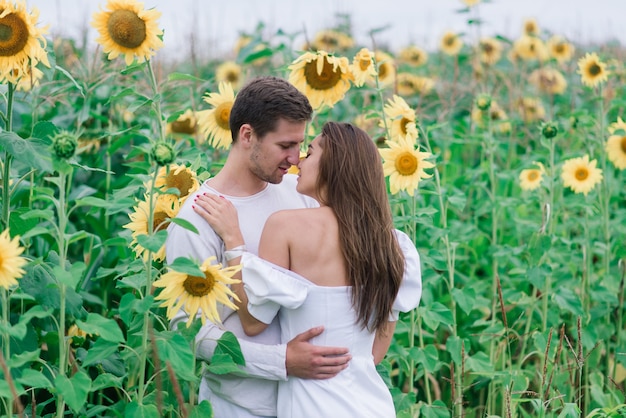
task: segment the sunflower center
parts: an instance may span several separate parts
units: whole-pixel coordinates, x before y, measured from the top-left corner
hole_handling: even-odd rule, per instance
[[[407,135],[408,131],[407,127],[408,127],[409,124],[413,123],[413,121],[405,117],[403,117],[400,123],[401,130],[403,135]]]
[[[557,44],[555,47],[555,52],[558,54],[562,54],[564,52],[565,48],[564,44]]]
[[[171,127],[173,132],[180,133],[191,134],[195,133],[196,124],[190,119],[186,119],[184,120],[179,120],[172,122]]]
[[[484,53],[488,55],[494,52],[494,48],[492,44],[488,43],[483,43],[482,42],[481,47]]]
[[[317,68],[317,60],[307,63],[304,69],[304,74],[308,85],[317,90],[329,90],[336,86],[339,82],[341,80],[342,74],[340,70],[334,71],[332,66],[326,57],[322,57],[318,58],[324,60],[322,71],[318,75]]]
[[[230,130],[229,120],[232,107],[233,103],[228,101],[227,103],[223,103],[216,107],[215,112],[215,120],[219,127],[224,130]]]
[[[622,136],[620,146],[621,144],[621,148],[622,152],[626,154],[626,136]]]
[[[398,173],[404,176],[409,176],[415,173],[418,167],[418,160],[414,154],[405,151],[398,156],[395,160],[395,168]]]
[[[361,71],[365,71],[370,67],[371,63],[371,59],[360,59],[359,62],[359,67]]]
[[[537,170],[533,170],[528,173],[528,179],[529,181],[533,181],[537,179],[539,176],[539,174]]]
[[[231,83],[234,84],[236,84],[239,80],[239,74],[235,71],[229,71],[226,75],[226,80]]]
[[[131,49],[137,48],[143,43],[146,38],[146,24],[137,14],[129,10],[117,10],[112,12],[107,23],[107,30],[112,40],[117,44],[123,47]]]
[[[380,79],[385,79],[386,76],[388,71],[387,66],[387,64],[383,64],[379,66],[378,74]]]
[[[448,38],[447,36],[444,42],[447,46],[453,46],[456,40],[456,36],[449,36]]]
[[[602,71],[602,69],[596,62],[592,63],[588,66],[588,72],[591,76],[595,76],[599,75]]]
[[[175,175],[174,170],[170,170],[170,171],[166,178],[166,188],[177,188],[180,193],[180,198],[186,197],[193,186],[193,179],[190,173],[186,169],[176,174]]]
[[[153,218],[153,231],[156,232],[160,230],[163,230],[167,228],[169,224],[169,221],[165,221],[170,217],[164,212],[160,211],[155,211]]]
[[[208,295],[212,290],[214,286],[215,282],[212,276],[209,275],[209,277],[188,276],[183,283],[183,286],[187,293],[193,296],[198,297],[202,297]]]
[[[579,181],[583,181],[587,179],[589,175],[589,172],[587,168],[583,167],[576,169],[574,176],[575,174],[575,178]]]
[[[28,28],[24,20],[15,14],[9,14],[0,20],[0,56],[14,56],[21,52],[28,43],[29,35]]]

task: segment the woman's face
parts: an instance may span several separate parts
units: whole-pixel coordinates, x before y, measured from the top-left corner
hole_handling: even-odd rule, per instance
[[[308,146],[306,157],[300,160],[298,164],[299,171],[298,182],[296,189],[300,193],[312,197],[320,202],[320,198],[317,194],[317,186],[316,188],[319,172],[319,165],[323,151],[320,145],[321,135],[318,135]]]

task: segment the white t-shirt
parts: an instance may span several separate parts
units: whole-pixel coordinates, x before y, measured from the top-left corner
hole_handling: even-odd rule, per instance
[[[242,328],[237,312],[218,303],[218,310],[223,323],[223,329],[207,321],[196,336],[197,356],[204,360],[210,360],[216,347],[216,342],[222,335],[225,329],[231,331],[238,337],[246,364],[242,369],[253,377],[246,377],[231,375],[213,375],[207,371],[204,375],[199,400],[208,399],[213,403],[221,398],[250,412],[252,416],[276,416],[277,380],[286,380],[285,358],[286,344],[280,344],[280,329],[276,319],[263,333],[253,337],[246,336]],[[279,184],[268,184],[266,188],[255,195],[244,197],[237,197],[221,194],[237,208],[240,227],[248,251],[256,255],[262,231],[267,218],[272,214],[280,210],[319,206],[316,201],[296,192],[297,176],[287,174]],[[171,264],[177,257],[195,258],[200,264],[209,256],[216,256],[219,263],[226,265],[223,242],[204,219],[193,210],[192,205],[196,195],[204,193],[220,194],[204,182],[198,191],[188,198],[176,217],[190,221],[197,229],[199,235],[173,223],[168,228],[168,237],[166,243],[166,261]],[[186,315],[182,310],[172,322],[171,326],[176,329],[178,322],[187,320]]]

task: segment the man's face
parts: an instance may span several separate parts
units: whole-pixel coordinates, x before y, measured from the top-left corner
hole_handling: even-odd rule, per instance
[[[306,122],[290,122],[280,118],[274,131],[268,133],[261,139],[255,137],[253,140],[252,149],[250,156],[250,170],[260,179],[270,183],[277,184],[281,182],[284,176],[292,165],[298,164],[300,146],[304,139],[304,135]]]

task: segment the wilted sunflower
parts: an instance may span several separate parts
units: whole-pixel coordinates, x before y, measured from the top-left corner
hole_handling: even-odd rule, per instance
[[[563,38],[559,36],[553,36],[548,40],[547,45],[550,54],[552,58],[556,59],[560,63],[564,63],[570,61],[573,55],[575,50],[574,46]]]
[[[184,113],[180,114],[177,119],[167,124],[166,129],[166,134],[170,135],[171,133],[176,139],[176,134],[194,135],[197,130],[197,121],[196,117],[194,113],[191,109],[187,109]]]
[[[524,21],[523,26],[523,31],[525,35],[532,36],[538,36],[540,31],[537,21],[533,18],[529,18]]]
[[[442,52],[448,55],[453,56],[457,55],[463,47],[463,42],[458,34],[450,31],[446,31],[442,37],[440,43],[440,47]]]
[[[502,48],[501,44],[498,40],[494,38],[487,37],[481,39],[478,45],[478,55],[481,62],[488,65],[493,65],[497,63],[500,59],[502,54]]]
[[[189,318],[186,323],[188,328],[199,313],[203,325],[208,320],[219,325],[221,321],[217,304],[220,303],[236,311],[236,306],[229,298],[239,301],[235,293],[230,289],[229,285],[241,282],[231,277],[241,270],[241,265],[222,268],[222,264],[212,264],[217,258],[213,256],[205,260],[200,267],[205,276],[194,276],[179,272],[171,271],[162,275],[160,279],[154,282],[154,287],[164,288],[155,299],[165,301],[159,306],[167,308],[167,318],[172,319],[183,308]]]
[[[15,77],[9,81],[14,82],[16,77],[20,77],[28,72],[40,62],[50,68],[46,50],[46,40],[43,36],[47,29],[36,28],[39,13],[38,9],[32,8],[31,13],[27,11],[25,2],[14,3],[14,1],[0,0],[0,82],[9,77]]]
[[[413,196],[415,191],[418,187],[421,180],[432,176],[432,174],[428,174],[423,170],[435,167],[433,163],[426,160],[432,156],[429,152],[421,152],[415,149],[414,144],[410,141],[401,139],[398,141],[387,141],[388,148],[378,149],[383,159],[383,167],[385,176],[389,176],[390,193],[396,194],[402,190],[406,190],[409,195]]]
[[[420,76],[409,73],[397,73],[397,91],[400,96],[410,96],[416,94],[420,94],[424,95],[429,93],[434,86],[435,82],[432,78]]]
[[[17,280],[23,276],[26,272],[21,268],[28,262],[21,255],[25,249],[19,245],[19,238],[17,235],[11,240],[8,229],[7,229],[0,234],[0,286],[7,290],[18,283]]]
[[[567,87],[567,82],[562,73],[557,70],[552,68],[545,67],[533,71],[529,77],[529,82],[542,92],[552,94],[563,94]]]
[[[134,207],[135,212],[129,214],[130,222],[122,226],[132,231],[132,237],[131,246],[137,257],[142,257],[144,261],[148,261],[149,251],[138,243],[137,236],[149,234],[149,224],[150,206],[149,197],[146,195],[144,200],[140,201],[136,207]],[[152,207],[153,211],[152,226],[152,233],[167,229],[169,222],[168,218],[174,218],[180,209],[180,205],[177,200],[173,200],[168,198],[163,195],[153,195]],[[153,254],[154,260],[159,261],[165,259],[165,246],[162,246],[159,251]]]
[[[541,39],[535,36],[523,35],[514,42],[512,50],[515,55],[526,61],[536,60],[545,61],[549,58],[549,54],[547,48]]]
[[[409,65],[414,67],[418,67],[424,65],[428,60],[428,53],[423,49],[413,45],[411,45],[402,49],[398,54],[398,61]]]
[[[161,167],[158,172],[155,183],[155,188],[159,189],[162,193],[165,193],[164,197],[170,196],[175,199],[180,201],[181,206],[185,199],[199,188],[199,183],[195,172],[183,165],[172,164],[168,167]],[[178,194],[171,194],[172,189],[178,190]]]
[[[396,67],[395,62],[391,55],[381,51],[376,51],[374,55],[374,59],[378,70],[378,80],[380,87],[386,87],[394,84],[396,79]]]
[[[531,191],[536,189],[540,187],[545,171],[543,164],[539,163],[534,163],[539,168],[530,169],[526,169],[522,170],[519,176],[520,185],[521,189],[527,191]]]
[[[149,59],[164,45],[160,37],[164,33],[158,26],[157,21],[162,14],[154,9],[147,10],[143,9],[143,4],[133,0],[108,0],[106,10],[94,13],[91,25],[98,30],[100,37],[95,40],[103,47],[104,53],[108,53],[108,59],[112,60],[124,54],[126,65],[130,65],[136,56],[138,63]]]
[[[348,59],[344,57],[337,57],[330,55],[325,51],[320,50],[315,53],[311,52],[306,52],[295,60],[288,68],[292,71],[289,76],[289,81],[304,94],[309,100],[313,108],[317,110],[324,106],[333,107],[338,101],[342,100],[345,94],[349,89],[352,76]]]
[[[626,169],[626,131],[622,135],[611,135],[606,142],[605,147],[607,154],[608,159],[614,164],[616,168],[622,170]]]
[[[315,50],[322,50],[331,52],[343,52],[353,47],[354,45],[354,41],[352,37],[345,33],[335,30],[329,29],[318,32],[309,46],[310,49]]]
[[[354,85],[358,87],[362,86],[366,82],[372,82],[377,75],[376,69],[371,52],[367,48],[363,48],[354,56],[351,68],[354,79]]]
[[[535,98],[527,97],[519,99],[518,106],[523,119],[525,123],[535,122],[541,120],[545,118],[545,109],[539,99]]]
[[[202,138],[209,138],[209,142],[213,147],[227,149],[230,145],[232,141],[232,137],[229,122],[230,114],[235,98],[235,94],[232,85],[228,83],[223,82],[219,84],[218,93],[209,93],[204,96],[203,100],[212,106],[212,109],[199,111],[196,113],[198,120],[198,124]]]
[[[215,79],[218,84],[224,82],[230,83],[233,87],[233,89],[238,89],[241,85],[243,80],[242,75],[242,70],[241,66],[236,63],[232,61],[225,61],[218,66],[215,71]]]
[[[392,140],[399,138],[405,139],[413,144],[418,135],[415,112],[406,102],[403,98],[395,94],[392,99],[388,99],[388,103],[384,105],[384,116],[387,120],[387,126],[390,130],[389,135]],[[381,121],[379,126],[385,127],[384,121]]]
[[[511,130],[511,124],[505,111],[499,106],[497,102],[492,100],[490,106],[487,110],[482,110],[475,106],[472,111],[471,118],[476,124],[482,128],[486,128],[488,120],[497,131],[503,134],[509,133]]]
[[[39,86],[40,82],[44,75],[44,73],[35,66],[29,65],[24,71],[16,70],[11,71],[6,73],[4,79],[5,82],[9,82],[15,85],[16,90],[26,92],[32,90],[32,88]],[[1,76],[0,79],[1,82]]]
[[[594,87],[601,83],[607,81],[609,72],[606,69],[606,64],[601,61],[596,53],[588,53],[578,61],[578,72],[581,76],[582,83],[590,87]]]
[[[576,193],[582,193],[586,195],[603,179],[602,170],[596,167],[597,162],[595,159],[589,162],[589,156],[585,155],[584,157],[574,158],[568,160],[564,162],[562,169],[561,177],[565,186],[570,188]]]

